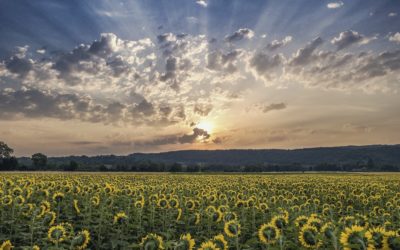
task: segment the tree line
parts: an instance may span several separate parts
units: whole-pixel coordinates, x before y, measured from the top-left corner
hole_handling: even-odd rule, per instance
[[[36,153],[31,156],[31,164],[19,163],[17,158],[13,156],[14,150],[5,143],[0,141],[0,171],[91,171],[99,171],[106,172],[110,171],[121,172],[186,172],[190,173],[203,172],[287,172],[326,171],[382,171],[393,172],[400,171],[400,167],[388,164],[384,165],[375,164],[373,160],[361,161],[354,163],[345,163],[341,164],[331,163],[323,163],[312,165],[306,165],[297,163],[285,164],[253,164],[240,166],[236,166],[224,164],[202,164],[198,163],[188,164],[184,164],[177,162],[168,163],[152,161],[147,159],[143,159],[122,164],[81,164],[73,159],[68,162],[58,163],[50,162],[45,154],[41,153]]]

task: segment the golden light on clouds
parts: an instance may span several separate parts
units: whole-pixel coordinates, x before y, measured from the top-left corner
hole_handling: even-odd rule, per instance
[[[200,122],[195,126],[198,128],[202,129],[206,131],[210,134],[212,134],[214,131],[215,133],[214,128],[214,123],[208,120],[205,120]]]

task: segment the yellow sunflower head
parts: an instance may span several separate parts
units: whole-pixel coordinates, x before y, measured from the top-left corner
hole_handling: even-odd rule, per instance
[[[181,237],[180,238],[180,241],[179,241],[177,246],[176,247],[177,250],[193,250],[195,245],[195,240],[192,238],[190,233],[179,236]]]
[[[396,249],[400,249],[400,236],[394,231],[390,231],[386,232],[383,242],[383,249],[388,249],[392,250]]]
[[[372,237],[371,233],[367,231],[362,227],[355,225],[354,226],[348,227],[341,233],[340,238],[340,243],[344,246],[344,250],[359,249],[365,248],[365,246],[367,246],[371,243],[372,239]]]
[[[67,236],[65,228],[61,225],[51,227],[48,231],[48,240],[53,243],[56,244],[60,243],[66,240]]]
[[[71,244],[73,248],[77,250],[81,250],[86,249],[90,241],[90,232],[87,230],[83,230],[77,234],[72,240]]]
[[[60,192],[55,192],[57,193],[54,193],[52,198],[54,202],[58,203],[62,201],[63,200],[65,195],[64,194]]]
[[[12,250],[10,249],[14,248],[11,242],[9,241],[11,240],[7,240],[3,242],[0,247],[1,250]]]
[[[264,224],[259,228],[258,233],[258,237],[261,242],[265,244],[271,244],[275,243],[278,238],[280,237],[280,231],[274,224],[270,223],[268,224]]]
[[[113,222],[115,224],[120,224],[124,223],[127,219],[128,218],[125,212],[121,212],[117,213],[114,217]]]
[[[239,236],[241,231],[240,230],[240,225],[236,220],[232,220],[227,222],[226,222],[224,226],[224,231],[227,236],[231,238]]]
[[[164,249],[164,245],[162,237],[161,237],[156,234],[149,234],[142,238],[142,239],[140,244],[142,248],[142,249],[149,250],[153,250]]]
[[[212,241],[214,242],[217,247],[218,248],[222,250],[228,250],[229,246],[228,248],[228,243],[225,239],[224,235],[222,234],[218,234],[220,235],[215,236]]]
[[[372,238],[372,242],[370,242],[372,249],[382,249],[383,247],[383,242],[386,232],[386,230],[382,227],[373,227],[375,228],[371,228],[367,231],[371,234]]]
[[[319,248],[322,243],[318,238],[318,233],[319,233],[317,228],[313,226],[307,225],[306,225],[302,227],[299,233],[299,238],[298,236],[299,241],[303,247],[308,248],[314,249]]]
[[[197,250],[222,250],[218,248],[215,243],[211,241],[207,241],[207,242],[202,243],[199,249]]]

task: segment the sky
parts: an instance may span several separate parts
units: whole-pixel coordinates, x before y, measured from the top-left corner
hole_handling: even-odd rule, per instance
[[[0,0],[0,139],[14,149],[17,156],[28,156],[39,151],[51,156],[72,155],[128,154],[135,152],[155,152],[190,149],[281,148],[285,149],[347,145],[396,144],[400,142],[400,1],[370,0],[327,1],[323,0],[286,0],[278,1],[256,0],[114,0]]]

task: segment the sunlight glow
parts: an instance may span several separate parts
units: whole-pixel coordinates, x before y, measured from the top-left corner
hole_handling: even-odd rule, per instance
[[[209,133],[212,133],[213,132],[214,124],[212,122],[208,121],[202,121],[200,122],[195,126],[206,131]]]

